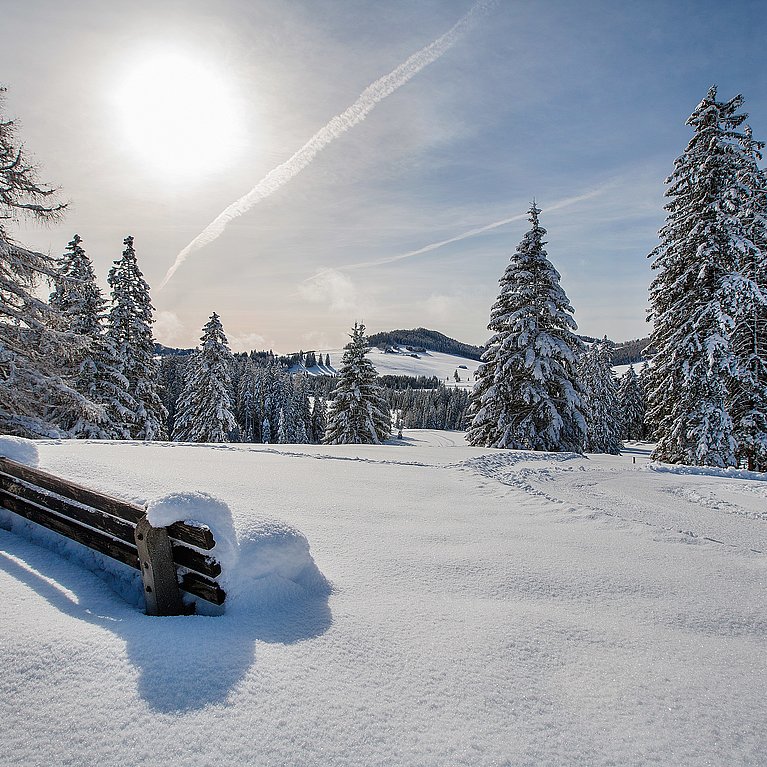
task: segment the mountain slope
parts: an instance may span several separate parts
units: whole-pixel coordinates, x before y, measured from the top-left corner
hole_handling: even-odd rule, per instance
[[[448,354],[475,360],[480,360],[483,348],[463,343],[436,331],[423,328],[417,328],[410,330],[399,330],[385,331],[369,335],[369,345],[383,348],[390,346],[413,347],[412,351],[427,350]]]

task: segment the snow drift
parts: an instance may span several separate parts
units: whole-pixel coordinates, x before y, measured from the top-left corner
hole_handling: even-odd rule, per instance
[[[308,540],[298,529],[278,520],[252,517],[237,531],[229,506],[223,501],[203,492],[172,492],[147,503],[147,517],[154,527],[165,527],[177,522],[210,527],[215,541],[214,549],[204,552],[221,562],[222,573],[217,580],[227,594],[225,611],[258,611],[296,600],[327,596],[331,590],[330,584],[317,567],[310,553]],[[143,589],[139,573],[130,567],[0,508],[0,527],[50,549],[100,576],[129,603],[143,608]],[[33,441],[15,437],[1,437],[0,456],[35,467],[38,463],[38,451]],[[221,613],[221,609],[203,600],[195,598],[198,613],[209,615]]]
[[[39,462],[39,457],[36,445],[32,440],[11,436],[0,436],[0,456],[32,467],[37,467]]]
[[[211,529],[216,545],[209,553],[222,564],[222,575],[217,579],[227,594],[226,610],[260,608],[283,601],[328,594],[331,586],[318,569],[310,553],[307,539],[298,529],[279,521],[268,519],[253,519],[239,531],[235,530],[230,507],[221,500],[202,492],[170,493],[149,503],[147,514],[150,523],[158,527],[168,526],[178,521],[193,525],[202,524]],[[198,609],[206,611],[210,608],[198,600]]]

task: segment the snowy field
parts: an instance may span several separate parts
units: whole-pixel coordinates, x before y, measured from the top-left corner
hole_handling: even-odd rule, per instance
[[[374,346],[367,355],[379,375],[435,376],[447,385],[470,389],[474,386],[474,373],[480,363],[478,361],[454,355],[432,351],[418,352],[415,357],[403,347],[397,347],[398,353],[386,353]],[[330,354],[332,367],[336,370],[340,369],[344,348],[317,352],[323,355]],[[461,380],[456,382],[454,376],[456,370]],[[325,372],[324,367],[321,372]]]
[[[659,470],[649,464],[647,445],[633,444],[620,456],[549,455],[467,448],[460,433],[412,431],[401,444],[380,446],[207,446],[69,441],[38,443],[41,467],[128,498],[150,500],[174,491],[205,491],[229,504],[238,534],[262,518],[278,519],[306,535],[314,561],[333,589],[293,588],[234,606],[222,617],[150,618],[115,592],[104,578],[7,530],[0,530],[0,658],[0,765],[308,766],[441,765],[540,767],[547,765],[765,765],[767,690],[765,594],[767,558],[767,479],[722,472],[722,476]]]

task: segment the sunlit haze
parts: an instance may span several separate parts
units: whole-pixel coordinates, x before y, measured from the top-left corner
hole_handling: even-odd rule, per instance
[[[477,14],[473,0],[393,0],[386,2],[237,0],[213,4],[200,0],[121,3],[31,1],[5,5],[0,33],[0,83],[8,88],[6,106],[41,173],[71,203],[63,220],[45,229],[29,222],[11,231],[26,246],[59,255],[78,232],[106,291],[106,276],[127,235],[133,235],[140,265],[152,289],[158,340],[170,346],[193,346],[212,311],[219,313],[233,349],[270,348],[280,352],[341,347],[354,320],[364,321],[370,331],[425,326],[470,343],[482,343],[501,274],[528,226],[525,212],[535,197],[548,235],[547,253],[560,272],[581,333],[620,340],[644,336],[651,253],[664,219],[664,181],[691,136],[685,120],[714,82],[724,100],[742,92],[755,138],[767,138],[767,84],[764,78],[765,15],[761,4],[650,0],[628,5],[607,0],[480,3]]]
[[[239,116],[230,92],[231,88],[224,73],[180,53],[156,52],[129,66],[123,81],[119,83],[114,93],[119,121],[119,126],[142,162],[162,176],[182,176],[186,178],[228,164],[236,152],[239,135]]]

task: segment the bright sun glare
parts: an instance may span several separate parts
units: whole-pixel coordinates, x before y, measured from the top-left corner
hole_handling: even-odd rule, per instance
[[[164,174],[181,177],[226,167],[233,158],[239,143],[240,122],[230,85],[221,73],[186,56],[174,53],[150,55],[129,71],[117,93],[121,123],[132,146],[152,168]]]

